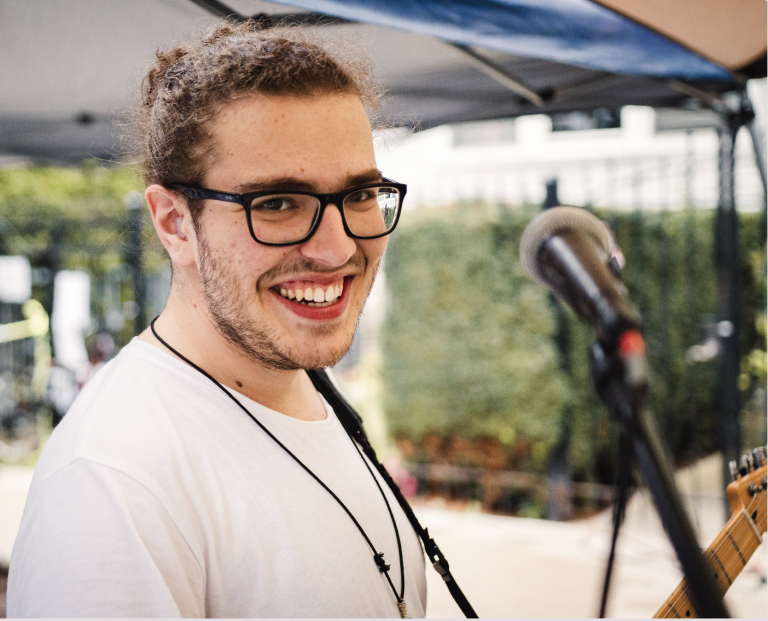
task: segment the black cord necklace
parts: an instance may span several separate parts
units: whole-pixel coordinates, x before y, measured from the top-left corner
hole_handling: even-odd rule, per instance
[[[399,595],[389,575],[390,566],[385,563],[383,552],[377,552],[372,542],[358,521],[342,501],[325,483],[282,443],[230,392],[217,380],[203,369],[181,354],[160,337],[155,328],[155,323],[159,317],[155,317],[151,322],[150,327],[153,334],[165,347],[193,368],[209,379],[217,386],[231,399],[276,443],[296,462],[326,490],[348,515],[363,537],[373,552],[373,557],[379,571],[384,574],[396,599],[401,618],[407,618],[407,610],[404,598],[404,562],[401,542],[395,518],[387,498],[371,469],[353,438],[347,434],[361,459],[372,477],[383,498],[391,519],[396,537],[398,549],[400,570],[400,590]],[[346,432],[346,427],[342,425]]]

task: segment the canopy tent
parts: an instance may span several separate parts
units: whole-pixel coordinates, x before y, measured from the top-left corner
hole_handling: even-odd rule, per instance
[[[368,48],[377,76],[388,88],[381,114],[392,123],[427,128],[454,122],[620,106],[628,104],[675,107],[691,104],[692,98],[718,107],[720,93],[740,88],[746,78],[765,76],[765,37],[766,5],[763,0],[676,2],[674,9],[630,12],[635,3],[617,0],[602,5],[586,0],[479,0],[402,2],[398,0],[290,0],[281,5],[253,0],[143,0],[104,3],[97,0],[28,0],[22,3],[0,0],[0,53],[5,62],[0,77],[0,154],[54,162],[74,162],[89,156],[111,160],[121,155],[120,129],[113,121],[127,119],[141,73],[158,45],[223,15],[258,16],[266,22],[320,23],[329,34],[344,33]],[[627,15],[605,8],[610,4]],[[644,20],[660,32],[641,25]]]

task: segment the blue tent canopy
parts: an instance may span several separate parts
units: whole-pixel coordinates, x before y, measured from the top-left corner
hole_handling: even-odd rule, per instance
[[[551,61],[616,74],[692,80],[718,80],[735,83],[735,77],[728,71],[643,26],[588,0],[415,0],[289,0],[283,4],[359,22],[385,26],[470,46],[475,46],[512,55]]]

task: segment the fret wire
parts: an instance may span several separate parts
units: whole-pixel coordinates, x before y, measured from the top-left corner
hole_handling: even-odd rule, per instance
[[[754,552],[757,548],[757,545],[749,545],[755,543],[753,538],[748,535],[755,535],[747,516],[742,513],[739,520],[729,534],[733,544],[736,547],[743,564],[742,568],[747,565],[748,559]],[[736,541],[732,535],[734,535],[741,541],[742,545],[737,547]],[[742,551],[746,551],[746,558]]]
[[[685,594],[685,584],[684,582],[680,584],[678,588],[680,588],[680,592],[674,602],[667,602],[668,606],[676,608],[678,603],[679,602],[681,597]],[[675,613],[678,617],[676,609],[674,610]]]
[[[735,546],[730,534],[728,534],[727,539],[729,540],[730,546],[736,553],[731,552],[727,559],[723,564],[727,572],[732,584],[737,578],[745,566],[741,560],[743,557],[740,552]]]
[[[744,522],[748,517],[742,513],[736,522],[734,528],[730,531],[735,535],[739,534],[739,538],[744,538],[736,531],[746,529],[751,531],[751,522]],[[728,567],[729,575],[734,575],[734,579],[740,573],[744,566],[745,565],[741,563],[736,559],[735,555],[731,555],[732,559]],[[759,544],[746,548],[748,551],[748,556],[751,556],[757,548]],[[746,540],[747,543],[755,543],[753,537],[748,537]],[[718,551],[725,542],[724,539],[718,547]],[[754,504],[754,502],[749,504]]]
[[[739,547],[736,543],[731,534],[738,535],[738,539],[747,539],[741,543],[747,544],[748,556],[752,555],[759,545],[759,543],[755,543],[753,547],[748,545],[755,541],[750,537],[743,537],[741,533],[737,531],[746,529],[754,535],[755,531],[749,511],[752,510],[756,502],[759,502],[759,498],[755,496],[750,503],[748,508],[740,513],[730,533],[726,530],[727,539],[729,539],[741,557],[742,563],[741,568],[733,555],[733,568],[739,573],[746,563]],[[718,547],[718,551],[725,542],[725,538]]]
[[[727,528],[723,531],[725,535],[716,548],[713,549],[713,553],[717,554],[716,553],[721,551],[726,543],[730,538],[730,534]],[[741,515],[734,525],[734,529],[740,525],[741,519],[743,519],[743,515]],[[724,567],[718,553],[717,557],[718,561],[725,572],[725,567]],[[734,542],[731,539],[731,544],[732,542],[741,556],[741,554]],[[738,564],[734,564],[734,568],[739,569]],[[729,579],[730,585],[733,582]]]
[[[678,618],[681,618],[677,610],[677,601],[673,602],[667,602],[667,607],[662,618],[671,618],[672,615]]]
[[[739,558],[742,563],[742,567],[746,565],[746,561],[739,546],[737,542],[734,538],[730,530],[726,529],[726,535],[728,539],[737,553]]]
[[[735,528],[732,533],[738,536],[741,549],[746,551],[746,559],[747,561],[761,543],[761,539],[755,536],[756,532],[754,525],[748,515],[742,512],[741,517],[738,523],[738,532]]]
[[[675,617],[679,619],[682,618],[678,612],[673,605],[670,604],[668,609],[668,613],[669,612],[673,613]],[[666,614],[664,618],[672,618],[670,617],[666,617]]]
[[[680,608],[680,602],[683,597],[687,602],[687,606],[683,606],[695,611],[689,594],[687,590],[687,582],[684,580],[679,586],[680,592],[674,602],[668,602],[668,612],[673,612],[677,618],[682,618],[677,609]],[[663,618],[668,618],[666,612]],[[686,604],[685,600],[682,604]]]
[[[711,557],[714,558],[728,581],[729,586],[733,584],[719,556],[715,551],[712,551]]]
[[[731,573],[738,573],[743,568],[743,564],[740,568],[734,556],[731,554],[733,567],[729,567],[730,573],[723,564],[718,553],[722,551],[727,539],[730,537],[726,536],[720,541],[716,547],[710,548],[710,552],[714,557],[725,574],[730,586],[732,583],[730,576]],[[734,529],[741,525],[741,522],[745,516],[740,514],[734,525]],[[749,510],[751,510],[758,499],[756,495],[750,503]],[[726,535],[729,535],[726,529]],[[739,552],[738,547],[734,545]],[[726,587],[726,592],[729,587]]]
[[[687,607],[693,609],[692,601],[687,589],[687,583],[683,584],[680,597],[678,597],[678,602],[682,596],[686,597],[684,603],[683,601],[684,606],[682,607]]]
[[[687,591],[687,583],[682,586],[680,597],[679,595],[678,600],[676,603],[676,608],[679,603],[681,598],[685,598],[683,602],[684,606],[682,607],[686,607],[686,601],[688,607],[692,607],[691,603],[690,596]],[[681,618],[680,616],[678,613],[678,617]]]

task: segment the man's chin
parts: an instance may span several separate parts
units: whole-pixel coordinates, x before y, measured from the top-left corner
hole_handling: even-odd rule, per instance
[[[318,369],[334,366],[346,355],[350,348],[355,334],[356,324],[347,320],[342,323],[318,325],[291,332],[286,331],[286,335],[290,334],[290,338],[276,340],[275,343],[279,350],[281,356],[294,362],[297,369]]]
[[[313,351],[309,352],[305,351],[301,352],[283,352],[284,356],[296,364],[296,369],[313,370],[335,366],[346,354],[351,346],[351,338],[348,344],[342,347],[337,346],[333,348],[317,348]]]

